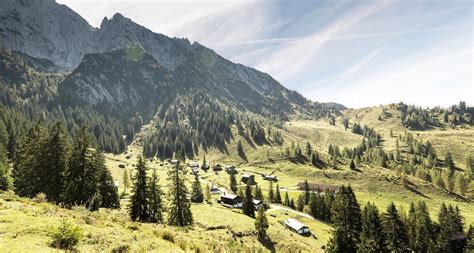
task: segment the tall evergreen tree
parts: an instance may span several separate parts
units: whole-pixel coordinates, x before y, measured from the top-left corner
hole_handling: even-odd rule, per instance
[[[113,179],[110,172],[105,165],[105,159],[101,153],[98,152],[94,155],[96,156],[95,160],[97,168],[100,172],[99,184],[100,206],[106,208],[120,208],[120,203],[119,199],[118,190],[114,183]]]
[[[362,230],[360,236],[360,242],[358,252],[371,253],[387,252],[385,245],[385,239],[382,228],[379,213],[377,207],[369,202],[365,206],[362,212]]]
[[[191,200],[192,202],[197,203],[202,203],[204,199],[204,194],[203,196],[202,187],[199,178],[198,174],[195,174],[195,179],[192,185]]]
[[[387,248],[390,252],[394,252],[399,253],[406,252],[408,247],[408,236],[406,231],[406,227],[401,219],[397,209],[395,205],[392,201],[387,208],[386,212],[384,214],[382,221],[382,225],[383,229],[386,239],[387,244]]]
[[[156,223],[164,223],[164,218],[163,214],[164,210],[163,199],[163,193],[159,184],[159,179],[155,168],[153,168],[153,172],[148,184],[149,187],[147,199],[149,206],[149,213],[150,221]]]
[[[150,214],[148,202],[148,198],[147,173],[147,168],[145,159],[143,157],[139,156],[135,167],[136,171],[133,177],[133,185],[131,191],[131,196],[130,200],[129,209],[130,216],[133,221],[140,221],[145,222],[150,219]]]
[[[266,216],[264,208],[260,208],[259,210],[258,208],[257,216],[255,220],[255,228],[257,232],[257,235],[259,239],[263,239],[266,238],[267,234],[266,232],[269,226]]]
[[[184,170],[178,161],[174,170],[170,170],[168,174],[169,188],[170,208],[169,206],[168,224],[178,226],[182,226],[180,227],[191,225],[193,221],[193,218],[191,210],[191,205],[190,201],[187,196],[188,192],[184,180]]]
[[[455,166],[452,156],[450,152],[447,152],[445,156],[445,158],[444,163],[445,167],[449,169],[451,177],[454,174]]]
[[[312,153],[312,148],[310,142],[307,142],[306,145],[305,149],[305,153],[306,157],[307,157],[309,158],[313,152]]]
[[[45,183],[41,186],[42,192],[46,194],[49,200],[57,201],[58,202],[62,201],[61,197],[64,186],[63,186],[65,174],[68,168],[69,154],[69,149],[70,151],[68,136],[66,130],[61,123],[57,123],[52,130],[51,136],[47,142],[48,148],[46,152],[47,157],[44,171],[48,176],[48,180],[41,180]]]
[[[238,188],[237,186],[237,182],[235,173],[232,173],[231,171],[230,176],[230,188],[233,193],[237,193]]]
[[[123,193],[126,194],[127,190],[130,186],[130,178],[128,174],[127,169],[126,170],[125,168],[123,173],[122,178],[124,189]]]
[[[334,229],[332,233],[332,236],[328,243],[328,252],[344,252],[348,253],[353,252],[357,252],[360,240],[361,224],[361,220],[360,207],[350,186],[346,187],[342,186],[336,195],[332,208],[332,220],[334,225]]]
[[[459,252],[463,252],[464,247],[466,246],[466,242],[461,239],[460,241],[453,239],[460,236],[464,236],[463,226],[464,228],[463,218],[460,214],[459,209],[453,207],[452,205],[446,206],[445,203],[442,203],[438,216],[439,227],[439,231],[437,240],[440,251],[450,253]]]
[[[96,153],[97,151],[91,147],[90,137],[87,132],[85,126],[79,130],[79,131],[76,137],[74,146],[65,177],[65,190],[62,199],[68,204],[85,204],[88,209],[97,210],[100,205],[100,198],[101,198],[99,190],[100,183],[99,182],[103,167],[105,167],[103,160],[99,161],[100,157]]]
[[[269,183],[268,197],[268,201],[271,203],[275,202],[275,197],[273,189],[273,183],[271,180]]]
[[[13,180],[10,174],[10,172],[8,166],[5,161],[1,160],[0,161],[0,191],[7,191],[13,189]]]
[[[304,197],[304,203],[306,206],[309,202],[310,192],[309,185],[307,181],[308,180],[305,180],[303,185]]]
[[[242,208],[244,214],[248,216],[253,217],[255,216],[255,208],[253,204],[253,198],[251,189],[249,184],[246,185],[245,194],[243,199],[243,203]]]
[[[310,208],[311,215],[315,218],[319,218],[319,211],[320,213],[318,202],[318,197],[315,192],[312,192],[310,196],[309,206]]]
[[[263,194],[260,187],[257,185],[255,185],[255,189],[254,198],[259,200],[263,200]]]
[[[288,193],[288,191],[285,191],[285,196],[284,205],[289,207],[290,205],[290,201]]]
[[[282,203],[282,199],[278,183],[276,186],[275,201],[275,203],[281,204]]]

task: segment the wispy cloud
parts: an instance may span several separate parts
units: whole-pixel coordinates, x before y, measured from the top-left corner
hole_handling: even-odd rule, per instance
[[[254,67],[270,74],[289,88],[295,89],[314,100],[340,102],[353,107],[403,100],[423,105],[449,103],[462,99],[474,104],[473,65],[473,14],[472,2],[468,0],[450,1],[399,1],[391,0],[345,1],[323,0],[319,1],[305,0],[292,1],[252,0],[227,1],[221,0],[188,0],[184,1],[158,0],[125,1],[121,0],[99,0],[92,3],[88,0],[57,0],[69,5],[94,25],[98,24],[104,15],[110,16],[118,12],[155,31],[200,42],[233,61]],[[429,95],[420,97],[420,93]],[[436,101],[441,97],[441,102]]]

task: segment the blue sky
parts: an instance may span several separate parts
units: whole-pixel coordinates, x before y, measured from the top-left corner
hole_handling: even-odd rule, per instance
[[[84,17],[92,25],[97,27],[104,16],[111,17],[114,13],[119,12],[156,32],[178,37],[186,37],[209,47],[230,60],[256,68],[271,75],[287,87],[298,91],[312,100],[324,102],[338,102],[350,107],[361,107],[403,101],[407,103],[428,106],[456,104],[460,99],[474,105],[473,62],[473,23],[473,1],[464,0],[436,1],[401,0],[395,1],[338,1],[334,0],[324,1],[309,0],[267,1],[192,1],[140,0],[130,1],[102,0],[96,1],[80,0],[56,0],[67,5]]]

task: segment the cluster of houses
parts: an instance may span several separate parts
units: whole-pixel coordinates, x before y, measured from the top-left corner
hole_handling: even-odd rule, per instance
[[[220,190],[217,186],[213,185],[210,188],[210,193],[214,195],[221,194],[218,202],[223,206],[230,208],[242,208],[243,202],[243,198],[237,195],[227,193],[223,190]],[[200,169],[207,170],[211,168],[213,171],[218,172],[223,170],[229,174],[237,174],[238,172],[236,167],[231,165],[223,166],[220,164],[216,164],[211,167],[208,163],[204,163],[200,166],[198,162],[194,161],[188,163],[189,168],[190,167],[193,174],[198,174]],[[309,228],[298,220],[292,218],[288,218],[283,223],[287,228],[294,232],[302,235],[306,234],[310,234]],[[327,189],[333,192],[339,190],[338,186],[318,184],[309,184],[310,190],[316,190],[323,191]],[[255,175],[249,174],[241,174],[241,182],[252,185],[256,185]],[[277,176],[270,174],[261,174],[263,180],[274,182],[278,181]],[[261,200],[253,199],[252,201],[255,208],[257,210],[264,207],[264,202]],[[304,183],[299,183],[297,188],[302,189],[305,187]],[[170,164],[176,164],[178,160],[170,160]]]

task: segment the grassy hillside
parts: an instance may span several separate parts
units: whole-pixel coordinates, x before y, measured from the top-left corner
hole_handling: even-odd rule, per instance
[[[84,251],[102,250],[107,251],[121,248],[139,251],[181,252],[208,251],[226,252],[247,251],[270,251],[275,249],[279,252],[320,252],[329,239],[331,226],[300,213],[274,206],[266,212],[270,225],[269,232],[271,242],[260,243],[254,233],[254,220],[244,215],[240,211],[225,208],[216,203],[217,195],[213,196],[209,204],[193,204],[192,209],[195,222],[191,228],[183,229],[160,225],[130,222],[126,209],[128,199],[122,199],[122,210],[102,210],[92,213],[82,208],[65,209],[46,203],[39,203],[33,200],[21,198],[4,193],[0,197],[0,251],[54,251],[49,245],[51,240],[50,233],[51,227],[57,227],[64,217],[84,230],[84,238],[77,249]],[[288,192],[290,197],[296,199],[301,192],[297,189],[297,183],[307,180],[311,183],[321,183],[337,185],[350,184],[353,188],[360,204],[364,205],[368,201],[373,202],[383,212],[391,201],[406,211],[410,202],[425,201],[429,208],[432,218],[436,220],[438,211],[442,201],[459,207],[467,225],[474,224],[474,204],[470,201],[457,196],[414,177],[407,176],[413,187],[408,189],[401,182],[399,174],[395,171],[363,163],[358,164],[357,171],[350,170],[347,160],[340,158],[338,169],[327,168],[319,169],[311,166],[304,160],[296,162],[285,159],[285,147],[299,144],[303,150],[308,140],[324,162],[328,161],[327,149],[330,144],[342,147],[353,147],[359,144],[362,137],[343,127],[338,118],[333,126],[327,120],[315,121],[293,121],[285,124],[281,133],[285,142],[280,145],[270,142],[261,146],[236,134],[227,147],[227,154],[211,148],[206,154],[206,159],[211,164],[236,165],[239,172],[237,176],[238,182],[242,173],[254,174],[258,184],[266,196],[269,184],[261,178],[260,174],[272,174],[278,177],[282,193]],[[462,160],[465,155],[474,151],[474,128],[443,129],[413,132],[415,137],[431,141],[440,157],[448,149],[452,152],[457,166],[463,168]],[[351,121],[373,126],[382,134],[384,149],[394,149],[395,137],[390,137],[390,128],[395,136],[407,131],[396,119],[395,110],[392,119],[381,121],[377,119],[378,107],[346,111],[345,116]],[[146,125],[124,154],[106,154],[107,165],[110,169],[115,180],[120,181],[119,191],[123,192],[122,179],[124,170],[132,172],[136,157],[142,150],[140,143],[147,131]],[[211,170],[207,172],[200,171],[202,183],[227,188],[229,184],[229,175],[223,171],[216,173]],[[308,226],[316,237],[304,237],[291,232],[282,225],[282,221],[289,217],[296,218]],[[171,166],[166,162],[150,158],[148,166],[157,170],[163,190],[167,191],[166,175]],[[237,152],[237,142],[242,141],[247,160],[242,159]],[[188,184],[192,179],[192,174],[188,173]],[[199,160],[205,155],[200,151]]]

